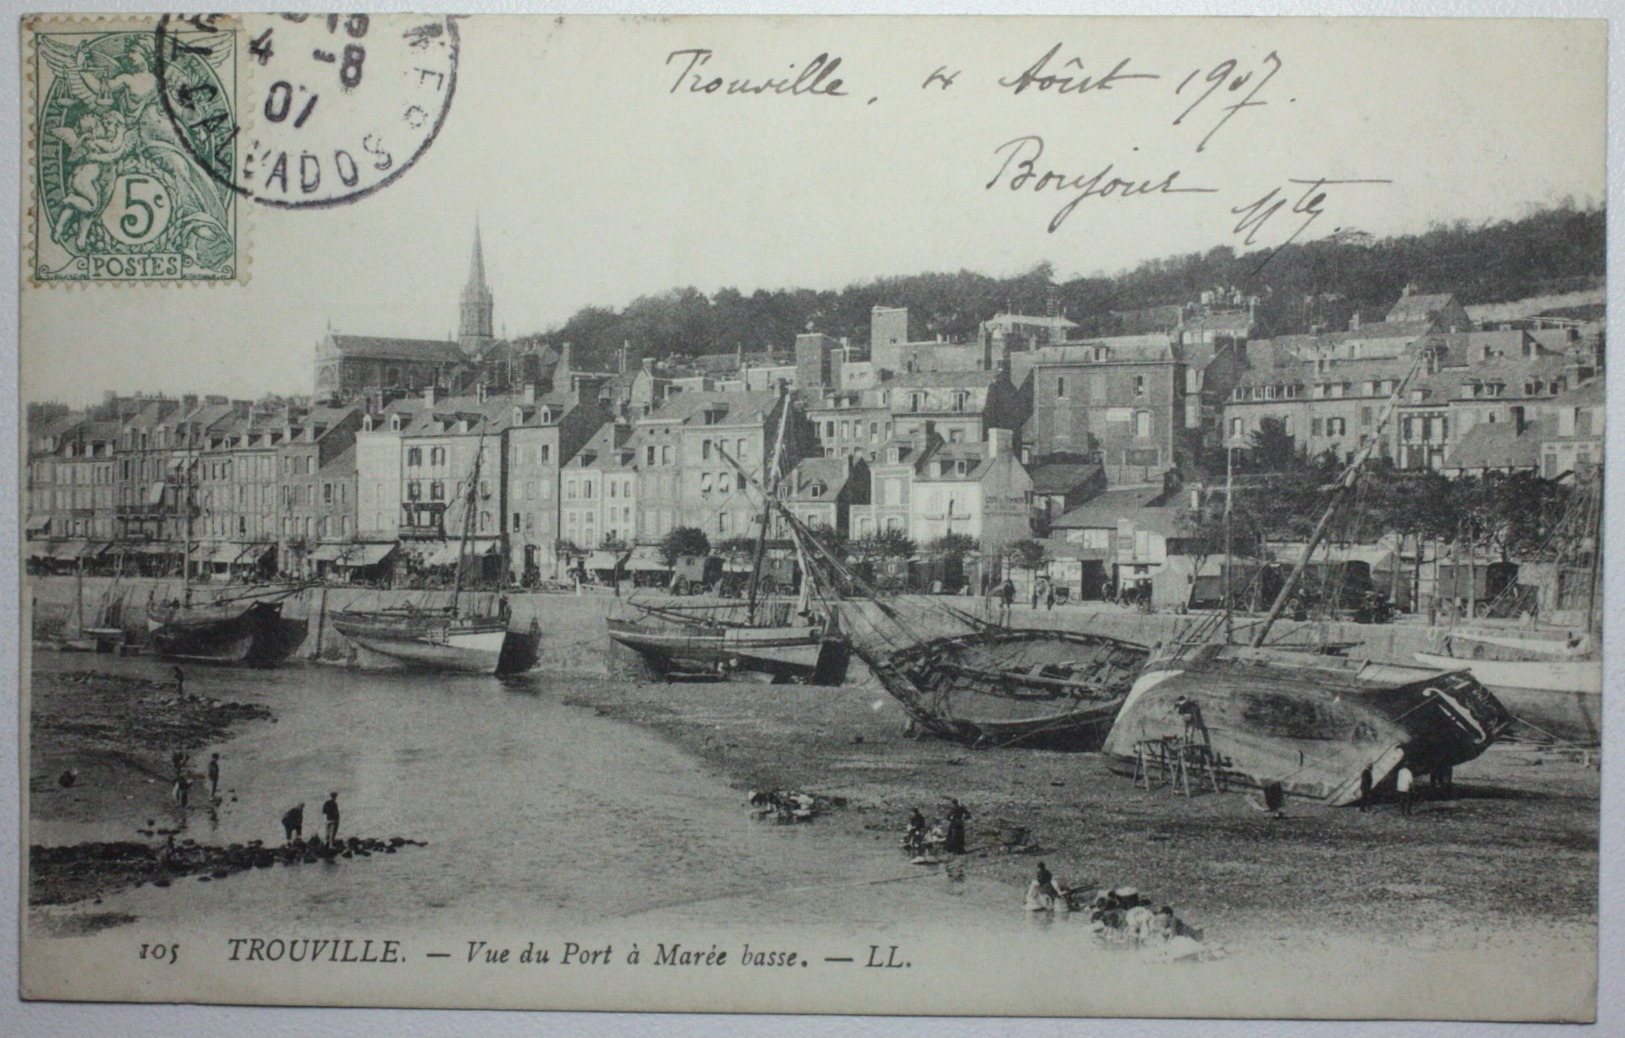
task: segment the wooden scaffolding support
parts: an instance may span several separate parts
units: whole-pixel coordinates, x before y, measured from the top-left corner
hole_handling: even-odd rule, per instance
[[[1158,784],[1171,783],[1174,791],[1188,797],[1193,795],[1192,776],[1196,778],[1196,788],[1220,792],[1225,788],[1223,773],[1224,761],[1217,757],[1203,732],[1199,740],[1178,736],[1168,736],[1136,742],[1135,785],[1151,790],[1153,772]]]

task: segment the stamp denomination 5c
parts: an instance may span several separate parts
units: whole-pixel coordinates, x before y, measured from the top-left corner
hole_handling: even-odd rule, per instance
[[[30,191],[25,262],[33,282],[235,281],[242,275],[238,195],[207,172],[208,165],[235,168],[238,145],[235,137],[238,85],[237,35],[229,28],[186,27],[169,38],[167,89],[184,98],[197,117],[184,123],[167,118],[153,18],[87,19],[42,17],[25,22],[26,70],[32,81],[28,104],[26,190]]]

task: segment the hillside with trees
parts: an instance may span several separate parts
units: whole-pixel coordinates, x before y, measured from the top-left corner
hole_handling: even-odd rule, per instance
[[[981,322],[1001,311],[1044,313],[1052,304],[1080,325],[1085,336],[1122,333],[1130,312],[1192,301],[1204,290],[1223,286],[1258,298],[1259,336],[1305,332],[1318,323],[1338,328],[1355,311],[1383,313],[1410,283],[1422,292],[1452,291],[1467,306],[1600,286],[1606,267],[1606,213],[1604,207],[1578,208],[1568,203],[1517,219],[1477,226],[1462,220],[1417,234],[1375,240],[1355,230],[1271,250],[1236,251],[1229,247],[1147,261],[1128,271],[1058,280],[1047,261],[1019,275],[999,279],[967,270],[881,278],[836,290],[782,289],[745,294],[727,287],[708,295],[691,285],[636,299],[621,308],[585,307],[556,329],[523,337],[557,347],[570,341],[578,364],[608,368],[625,342],[633,359],[789,348],[796,334],[811,330],[867,344],[870,310],[877,305],[909,307],[915,335],[972,338]]]

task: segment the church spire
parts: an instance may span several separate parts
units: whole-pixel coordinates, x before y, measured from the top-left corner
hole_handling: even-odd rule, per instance
[[[494,342],[493,327],[493,296],[486,282],[479,223],[476,218],[476,223],[468,279],[461,295],[458,341],[463,351],[471,356],[480,356]]]

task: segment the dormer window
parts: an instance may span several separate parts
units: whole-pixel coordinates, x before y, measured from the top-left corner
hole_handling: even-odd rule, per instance
[[[401,414],[397,413],[390,416],[390,427],[392,431],[398,431],[402,429],[402,419]]]

